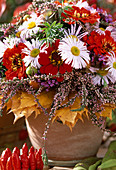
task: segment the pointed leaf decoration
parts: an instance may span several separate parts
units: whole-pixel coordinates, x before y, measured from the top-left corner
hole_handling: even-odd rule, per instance
[[[10,111],[7,113],[9,113],[13,112],[15,116],[14,123],[20,118],[24,116],[26,117],[24,118],[28,118],[32,113],[35,113],[35,117],[38,117],[36,116],[42,112],[40,111],[42,111],[37,102],[35,98],[32,94],[29,94],[25,92],[21,91],[17,92],[11,99],[10,98],[6,104],[5,102],[5,106],[7,106],[7,111]],[[50,91],[46,93],[46,91],[42,91],[40,95],[37,96],[38,101],[42,107],[47,109],[49,110],[52,104],[54,95],[55,95],[55,91],[53,90]],[[2,96],[0,96],[1,97],[0,99],[2,99]]]
[[[76,97],[76,99],[74,103],[74,104],[69,107],[62,108],[56,111],[56,113],[53,119],[53,121],[58,118],[64,123],[62,124],[68,124],[66,125],[70,127],[71,130],[73,128],[71,127],[75,127],[74,126],[79,119],[82,121],[83,121],[83,116],[89,117],[88,116],[88,111],[85,107],[82,109],[80,109],[81,107],[81,97]],[[72,97],[72,95],[73,95],[75,94],[70,94],[66,99],[64,103],[63,101],[63,104],[68,101],[68,99]],[[77,109],[78,107],[79,109]]]

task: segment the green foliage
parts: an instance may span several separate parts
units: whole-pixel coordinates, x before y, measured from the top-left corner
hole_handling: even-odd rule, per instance
[[[42,28],[44,35],[45,33],[45,38],[41,39],[42,41],[43,39],[43,44],[45,41],[47,45],[48,43],[48,45],[53,43],[52,42],[56,40],[56,39],[60,39],[63,35],[63,31],[60,29],[64,26],[62,25],[64,24],[58,23],[57,24],[55,20],[51,25],[47,22],[44,23],[44,26],[46,27]]]
[[[103,80],[104,82],[104,87],[107,87],[108,86],[105,80],[101,74],[97,73]]]
[[[112,170],[112,167],[114,169],[115,168],[116,170],[116,159],[110,159],[101,164],[98,168],[101,168],[101,170]]]
[[[76,111],[80,111],[84,110],[85,106],[84,105],[80,105],[82,106],[78,109],[70,110],[75,112]]]
[[[100,165],[102,161],[103,160],[98,160],[97,162],[89,167],[89,170],[93,170],[97,169],[98,165]]]
[[[0,78],[3,78],[5,75],[6,68],[4,67],[2,61],[0,64]]]
[[[110,159],[116,159],[116,141],[112,141],[108,148],[107,154],[106,152],[104,159],[103,157],[102,163],[103,163]]]
[[[108,128],[109,127],[113,124],[112,123],[116,124],[116,109],[112,110],[112,120],[109,118],[107,118],[107,122],[106,120],[107,123]]]
[[[112,111],[112,123],[116,123],[116,109]]]
[[[89,167],[95,163],[97,163],[95,162],[99,160],[99,158],[95,157],[91,157],[80,161],[78,162],[80,163],[77,163],[73,170],[88,170]]]
[[[103,159],[100,159],[96,157],[91,157],[78,162],[75,166],[73,170],[116,170],[116,141],[112,141],[109,146],[108,149],[108,150],[105,155]]]

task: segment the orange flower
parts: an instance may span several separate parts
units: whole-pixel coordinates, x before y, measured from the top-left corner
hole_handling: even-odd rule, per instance
[[[98,13],[97,12],[93,13],[92,13],[88,10],[82,7],[81,10],[79,7],[73,6],[72,7],[72,8],[68,10],[64,10],[65,13],[62,13],[62,17],[64,17],[64,21],[68,22],[69,24],[73,24],[74,20],[76,23],[76,21],[80,21],[84,23],[88,22],[92,24],[94,24],[99,18],[100,20],[100,17]],[[67,19],[70,20],[68,19],[72,20],[73,18],[73,21],[67,21]],[[65,14],[66,12],[66,16]]]
[[[25,44],[21,43],[18,43],[20,44],[15,46],[11,49],[9,48],[8,47],[4,53],[3,58],[3,65],[8,69],[5,73],[6,77],[8,80],[12,80],[14,77],[18,77],[20,80],[22,76],[23,78],[26,77],[26,73],[25,72],[26,68],[22,59],[25,57],[25,54],[22,53],[21,55],[21,53],[22,49],[26,47]]]

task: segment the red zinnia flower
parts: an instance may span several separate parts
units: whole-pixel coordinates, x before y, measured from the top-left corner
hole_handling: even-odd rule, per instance
[[[98,13],[97,12],[93,13],[90,13],[92,12],[82,7],[81,10],[79,7],[73,6],[72,7],[72,8],[68,10],[64,10],[65,13],[62,13],[62,17],[64,18],[63,20],[69,23],[70,24],[71,24],[75,21],[80,21],[84,23],[88,22],[92,24],[94,24],[99,18],[100,20],[100,17]],[[73,22],[71,21],[69,21],[69,19],[72,20],[73,18]],[[65,14],[66,12],[66,16]]]
[[[109,54],[107,53],[113,51],[116,52],[116,43],[112,37],[111,36],[111,32],[109,31],[105,31],[105,34],[101,34],[101,35],[98,33],[94,31],[92,31],[87,41],[88,45],[89,43],[88,50],[92,51],[93,50],[97,56],[99,53],[100,55],[103,54]]]
[[[13,47],[12,49],[8,48],[7,49],[4,53],[3,58],[3,65],[8,69],[5,73],[6,77],[8,80],[12,80],[14,77],[18,77],[20,80],[22,76],[23,78],[26,77],[26,73],[25,72],[26,68],[22,59],[25,57],[25,54],[21,53],[22,49],[26,47],[25,44],[21,43],[19,43],[19,44]]]
[[[67,72],[71,72],[72,70],[71,64],[67,65],[69,64],[65,64],[61,58],[61,56],[58,52],[58,48],[60,40],[56,40],[55,43],[52,44],[52,46],[50,46],[46,49],[47,53],[43,52],[40,52],[39,56],[41,57],[38,60],[40,65],[42,65],[40,69],[40,73],[45,74],[47,74],[48,76],[49,73],[53,75],[56,75],[58,72],[58,70],[60,74],[64,74],[67,70]],[[61,82],[59,81],[63,81],[63,76],[59,77],[59,79],[57,76],[56,80],[57,78],[57,81]]]

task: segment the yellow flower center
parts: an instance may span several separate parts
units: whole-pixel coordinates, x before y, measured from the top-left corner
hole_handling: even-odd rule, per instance
[[[78,13],[75,9],[74,16],[75,17],[79,18],[80,17],[80,13]]]
[[[101,27],[99,28],[103,31],[105,31],[105,29]]]
[[[116,69],[116,62],[113,63],[113,68]]]
[[[28,29],[31,29],[35,27],[36,25],[36,23],[32,21],[32,23],[31,21],[28,25]]]
[[[16,33],[16,37],[20,38],[21,31],[20,31]]]
[[[106,76],[108,72],[109,71],[104,69],[102,70],[99,69],[97,72],[99,74],[103,76]]]
[[[88,17],[90,15],[86,13],[83,13],[82,16],[82,18]]]
[[[35,48],[35,49],[32,50],[30,54],[32,56],[30,57],[36,58],[37,56],[38,54],[39,56],[40,50]]]
[[[74,45],[71,49],[72,54],[76,56],[79,56],[80,55],[80,51],[78,47],[75,46]]]

